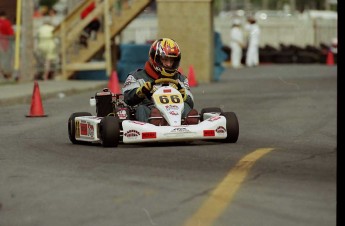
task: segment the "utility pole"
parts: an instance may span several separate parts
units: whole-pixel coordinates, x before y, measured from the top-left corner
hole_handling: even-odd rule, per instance
[[[33,63],[33,53],[34,49],[33,43],[34,45],[33,38],[33,14],[34,4],[33,0],[22,0],[22,18],[21,29],[22,33],[21,43],[19,43],[21,52],[20,53],[20,58],[19,77],[19,81],[32,81],[34,76]]]

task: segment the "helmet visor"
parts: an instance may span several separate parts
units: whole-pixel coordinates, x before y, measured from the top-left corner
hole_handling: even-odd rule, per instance
[[[178,69],[180,61],[180,56],[168,56],[164,54],[162,54],[159,58],[159,64],[161,64],[161,66],[167,70],[174,70]]]

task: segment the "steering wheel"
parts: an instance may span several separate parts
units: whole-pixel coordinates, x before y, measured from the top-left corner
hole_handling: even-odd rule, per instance
[[[154,83],[157,84],[172,83],[176,85],[177,85],[179,84],[177,80],[169,78],[162,78],[155,80]]]

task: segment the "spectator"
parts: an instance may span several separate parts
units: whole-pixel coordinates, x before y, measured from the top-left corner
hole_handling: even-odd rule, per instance
[[[38,44],[39,56],[42,60],[43,58],[44,66],[44,71],[43,78],[41,78],[45,80],[52,79],[53,77],[52,64],[56,61],[58,57],[57,52],[57,48],[55,40],[53,34],[54,26],[52,26],[50,20],[46,17],[43,24],[38,30]]]
[[[13,46],[12,44],[14,40],[14,31],[12,25],[5,12],[4,11],[0,11],[0,60],[1,66],[0,64],[0,69],[4,77],[7,79],[11,77],[12,64],[13,52],[11,48]]]
[[[246,66],[251,67],[260,65],[259,64],[259,47],[260,33],[260,29],[256,22],[255,18],[253,17],[249,17],[247,21],[249,23],[247,27],[248,31],[248,36],[249,34],[248,41],[248,46],[246,54]]]
[[[232,27],[230,31],[230,38],[231,58],[231,63],[232,67],[237,69],[242,67],[241,63],[242,55],[242,48],[244,47],[243,34],[241,27],[241,21],[238,19],[234,19],[233,22]]]
[[[4,11],[0,11],[0,34],[2,35],[13,36],[14,34],[14,32],[12,28],[12,24],[8,18],[7,17],[6,13]]]
[[[100,22],[98,18],[94,18],[84,29],[80,37],[80,44],[86,46],[84,47],[88,47],[88,40],[91,36],[94,40],[96,37],[96,33],[99,31],[100,27]],[[87,6],[82,12],[81,15],[81,19],[82,19],[86,18],[89,14],[90,13],[94,10],[96,6],[95,2],[93,2]]]
[[[59,25],[61,21],[61,18],[57,15],[57,11],[55,9],[51,8],[48,13],[49,13],[49,18],[50,16],[51,23],[54,27]]]

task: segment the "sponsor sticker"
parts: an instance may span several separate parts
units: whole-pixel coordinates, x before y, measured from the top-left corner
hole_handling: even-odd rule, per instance
[[[94,136],[94,126],[90,124],[88,124],[88,137],[89,135],[92,139]]]
[[[95,95],[99,96],[111,95],[111,92],[100,92]]]
[[[213,130],[204,130],[203,132],[203,136],[206,137],[211,137],[215,136],[215,131]]]
[[[136,82],[135,78],[131,75],[129,75],[124,83],[123,88],[124,86],[124,88],[132,83]]]
[[[174,110],[176,111],[180,108],[176,105],[166,105],[165,107],[167,111],[169,111]]]
[[[220,119],[222,117],[218,116],[214,116],[210,118],[207,120],[212,122]]]
[[[128,131],[124,133],[124,136],[130,139],[136,139],[140,136],[140,132],[139,132],[135,130],[128,130]]]
[[[140,125],[145,125],[146,123],[139,121],[129,121],[132,123]]]
[[[171,133],[187,133],[191,131],[184,127],[179,127],[177,128],[173,128],[175,129],[171,130]]]
[[[188,129],[189,128],[183,127],[175,127],[175,128],[170,131],[171,132],[165,133],[164,134],[165,136],[174,137],[184,137],[192,134],[196,134],[196,132],[193,132]]]
[[[80,135],[87,136],[88,134],[88,124],[84,123],[81,123],[80,126]]]
[[[121,119],[126,119],[127,118],[127,114],[126,109],[120,109],[117,113],[117,114],[120,120]]]
[[[143,132],[142,135],[142,139],[155,139],[156,137],[156,132]]]
[[[216,130],[217,133],[221,133],[222,134],[226,132],[226,130],[223,126],[219,126]]]
[[[169,111],[169,114],[172,115],[178,115],[178,112],[176,111]]]

